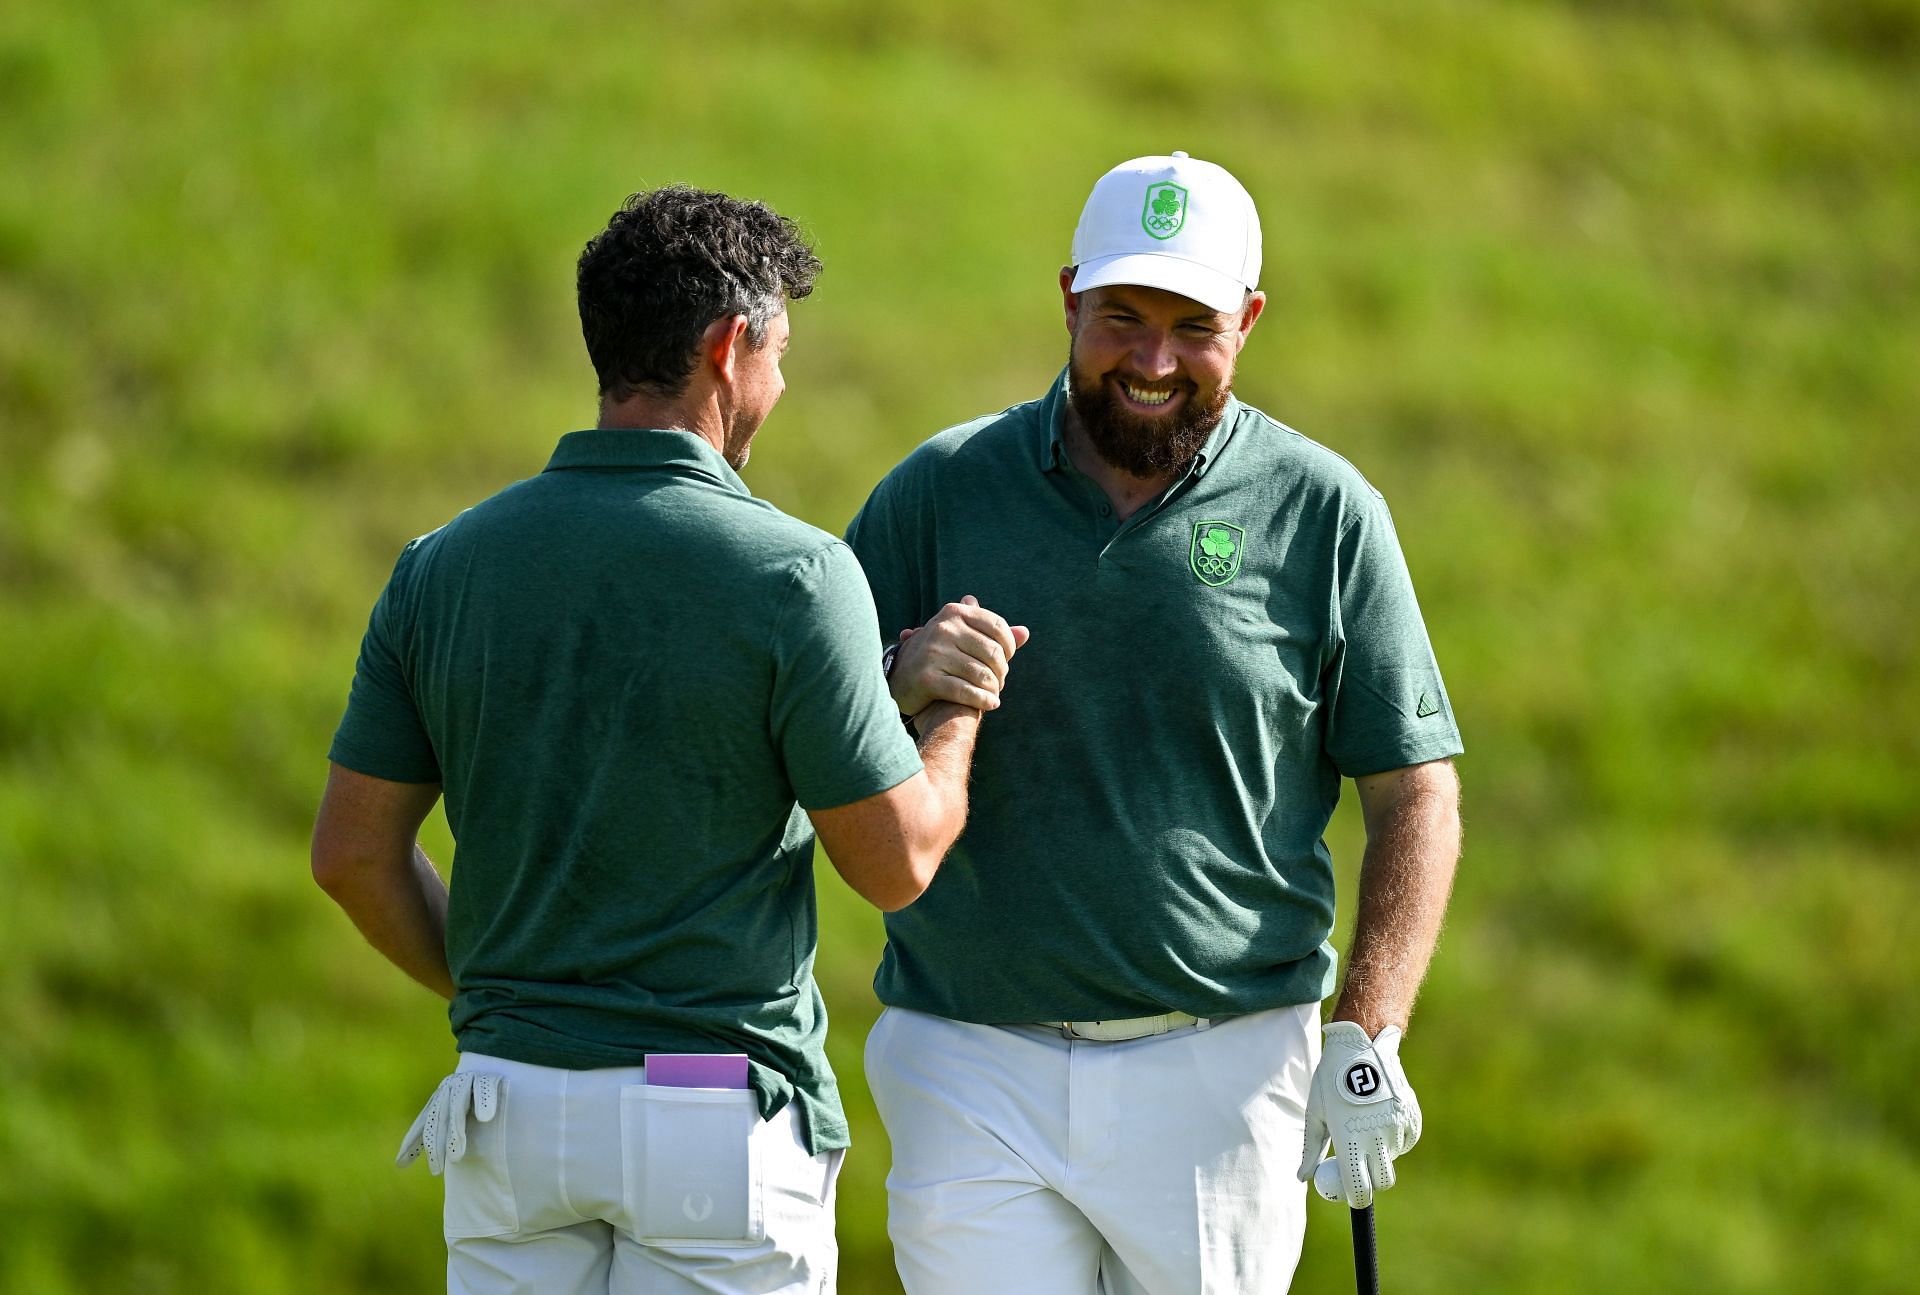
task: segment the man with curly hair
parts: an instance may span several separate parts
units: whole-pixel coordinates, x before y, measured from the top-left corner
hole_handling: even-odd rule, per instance
[[[977,708],[937,704],[904,730],[873,658],[876,613],[847,546],[753,498],[737,473],[783,388],[779,362],[790,337],[786,300],[807,296],[820,265],[792,223],[761,204],[674,186],[632,197],[578,260],[578,311],[600,389],[598,426],[563,436],[545,468],[405,546],[364,638],[313,839],[313,874],[381,954],[445,998],[461,1055],[401,1147],[446,1177],[444,1225],[451,1292],[821,1292],[834,1286],[833,1195],[848,1128],[823,1048],[825,1017],[815,982],[814,836],[855,891],[885,910],[919,896],[963,823]],[[450,892],[415,841],[418,826],[442,794],[459,853]]]
[[[876,990],[887,1008],[867,1041],[867,1073],[892,1143],[890,1234],[908,1295],[1216,1295],[1284,1289],[1301,1252],[1306,1178],[1332,1142],[1339,1194],[1357,1208],[1393,1183],[1393,1161],[1418,1138],[1421,1117],[1396,1050],[1437,933],[1458,854],[1456,727],[1384,501],[1349,463],[1232,397],[1236,361],[1263,312],[1260,228],[1250,195],[1224,168],[1177,153],[1122,162],[1094,185],[1058,283],[1070,345],[1067,366],[1042,397],[935,435],[882,481],[849,529],[887,630],[911,626],[891,652],[890,687],[903,713],[946,699],[982,704],[1007,683],[978,746],[971,819],[949,862],[917,904],[891,915]],[[1334,872],[1323,836],[1345,777],[1355,781],[1368,835],[1346,982],[1323,1033],[1318,1004],[1334,987]],[[1010,617],[1031,624],[1035,643],[1009,682]]]

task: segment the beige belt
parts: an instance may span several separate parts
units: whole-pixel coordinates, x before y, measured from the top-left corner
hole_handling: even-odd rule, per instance
[[[1059,1030],[1069,1039],[1104,1042],[1120,1042],[1155,1036],[1190,1027],[1205,1029],[1215,1022],[1182,1012],[1170,1012],[1159,1015],[1115,1020],[1048,1022],[1039,1023]]]

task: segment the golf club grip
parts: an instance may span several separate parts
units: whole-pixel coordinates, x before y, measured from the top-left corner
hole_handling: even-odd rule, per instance
[[[1356,1282],[1359,1295],[1379,1295],[1374,1209],[1371,1205],[1364,1208],[1350,1210]]]

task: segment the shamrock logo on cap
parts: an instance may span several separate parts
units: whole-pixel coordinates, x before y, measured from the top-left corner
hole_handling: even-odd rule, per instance
[[[1183,227],[1187,206],[1188,194],[1186,189],[1170,182],[1161,182],[1148,187],[1142,218],[1143,229],[1151,236],[1162,241],[1173,237]]]

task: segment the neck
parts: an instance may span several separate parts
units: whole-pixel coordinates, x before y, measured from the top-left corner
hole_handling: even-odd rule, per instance
[[[1097,484],[1112,503],[1117,519],[1124,520],[1164,492],[1179,474],[1171,472],[1144,477],[1135,476],[1113,465],[1101,456],[1092,444],[1070,404],[1065,411],[1062,439],[1069,460],[1075,468]]]
[[[726,422],[716,398],[691,391],[670,399],[637,394],[619,402],[602,395],[596,427],[603,429],[639,430],[644,429],[682,431],[698,436],[724,455]]]

